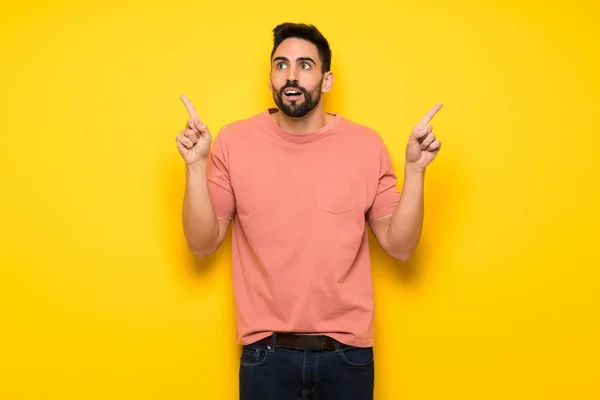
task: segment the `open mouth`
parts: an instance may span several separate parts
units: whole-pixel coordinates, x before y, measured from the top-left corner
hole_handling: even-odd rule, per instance
[[[302,92],[298,90],[289,88],[284,91],[284,96],[285,96],[290,99],[297,99],[301,97],[302,96]]]

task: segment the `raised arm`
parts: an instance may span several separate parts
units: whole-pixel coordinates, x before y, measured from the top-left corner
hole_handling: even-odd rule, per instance
[[[210,196],[207,170],[210,148],[212,137],[206,125],[202,123],[193,105],[186,96],[180,96],[189,114],[189,118],[185,126],[176,138],[177,147],[185,163],[185,190],[183,202],[182,219],[183,229],[188,247],[196,256],[203,257],[217,250],[224,240],[228,231],[230,220],[226,218],[218,217]]]
[[[413,254],[420,240],[424,215],[424,180],[426,167],[433,161],[440,149],[441,145],[434,134],[430,121],[443,106],[439,103],[429,111],[414,128],[409,138],[406,150],[406,160],[404,170],[404,182],[398,205],[393,213],[371,220],[370,225],[374,235],[385,252],[392,257],[401,261],[407,261]]]

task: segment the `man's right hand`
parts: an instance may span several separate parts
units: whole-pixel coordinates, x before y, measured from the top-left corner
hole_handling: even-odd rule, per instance
[[[189,99],[185,95],[181,95],[181,99],[186,107],[190,117],[185,126],[176,137],[176,141],[179,152],[185,161],[186,165],[191,166],[207,158],[209,153],[212,137],[206,125],[202,123],[194,107]]]

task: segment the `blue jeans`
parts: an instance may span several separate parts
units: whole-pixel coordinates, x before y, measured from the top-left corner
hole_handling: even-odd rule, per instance
[[[242,346],[239,371],[239,400],[372,400],[374,389],[374,368],[373,347],[364,348],[336,345],[335,350],[317,351],[306,351],[256,343]]]

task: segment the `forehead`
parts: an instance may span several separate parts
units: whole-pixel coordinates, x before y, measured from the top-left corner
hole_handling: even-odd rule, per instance
[[[297,38],[290,38],[281,42],[273,55],[273,58],[278,57],[285,57],[293,61],[294,60],[300,57],[311,57],[316,63],[320,62],[318,51],[316,46],[312,42]]]

